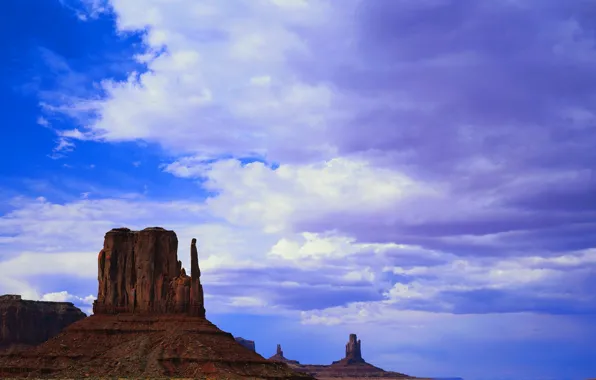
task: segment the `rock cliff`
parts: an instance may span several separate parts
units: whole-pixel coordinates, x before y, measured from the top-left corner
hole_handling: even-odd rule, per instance
[[[59,333],[67,326],[86,317],[84,313],[70,302],[52,302],[23,300],[20,295],[4,295],[0,297],[0,349],[19,346],[36,345],[46,341]]]

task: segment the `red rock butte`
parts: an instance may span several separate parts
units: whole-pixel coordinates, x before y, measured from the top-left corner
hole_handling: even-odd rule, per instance
[[[53,378],[116,377],[154,378],[159,377],[283,379],[294,380],[311,380],[311,375],[293,371],[286,364],[271,362],[237,342],[231,334],[223,331],[206,319],[200,275],[196,239],[191,242],[191,276],[187,276],[177,256],[178,241],[175,232],[156,227],[137,231],[121,228],[110,230],[105,236],[103,248],[98,256],[98,296],[93,306],[94,314],[70,325],[59,334],[46,342],[21,352],[0,354],[0,378],[22,377]]]
[[[98,255],[98,295],[93,307],[94,314],[134,313],[184,314],[205,317],[203,290],[200,280],[200,272],[195,238],[191,242],[191,277],[188,276],[177,257],[178,241],[175,231],[170,231],[157,227],[137,231],[132,231],[127,228],[114,229],[105,234],[104,247]]]

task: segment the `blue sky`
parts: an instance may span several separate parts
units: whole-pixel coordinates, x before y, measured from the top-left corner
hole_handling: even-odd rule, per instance
[[[258,352],[269,357],[280,342],[287,357],[306,363],[328,363],[341,357],[349,332],[362,338],[364,359],[380,367],[421,376],[461,376],[467,379],[577,379],[595,376],[596,252],[596,51],[595,6],[582,0],[442,1],[286,0],[178,0],[168,3],[156,0],[6,0],[2,2],[0,80],[2,138],[0,142],[0,293],[18,293],[29,299],[70,300],[87,312],[97,290],[96,258],[105,232],[114,227],[162,226],[178,232],[180,257],[188,269],[190,239],[197,237],[209,318],[223,329],[256,342]]]

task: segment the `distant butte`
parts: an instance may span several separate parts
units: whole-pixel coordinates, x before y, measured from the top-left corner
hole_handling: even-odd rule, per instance
[[[299,362],[295,360],[291,360],[284,357],[282,349],[280,344],[277,344],[276,354],[270,357],[269,360],[278,362],[282,362],[288,364],[296,366],[300,366]]]
[[[0,300],[0,350],[17,350],[42,343],[55,336],[69,325],[86,317],[82,311],[69,302],[58,302],[23,300],[20,295],[1,295]]]
[[[40,345],[21,352],[0,355],[0,378],[23,377],[48,378],[125,377],[147,378],[168,377],[237,379],[242,378],[291,380],[313,380],[310,375],[293,371],[285,364],[272,362],[238,343],[231,334],[223,331],[206,319],[200,275],[196,239],[191,242],[191,276],[187,276],[177,257],[178,240],[174,232],[157,227],[138,231],[122,228],[114,229],[106,233],[103,248],[98,256],[98,296],[93,308],[95,314],[72,324],[52,339]]]

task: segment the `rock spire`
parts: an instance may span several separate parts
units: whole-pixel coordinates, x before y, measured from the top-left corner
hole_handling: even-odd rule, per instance
[[[350,334],[348,343],[346,345],[346,353],[345,358],[354,362],[364,362],[361,352],[361,341],[357,339],[357,334]]]

